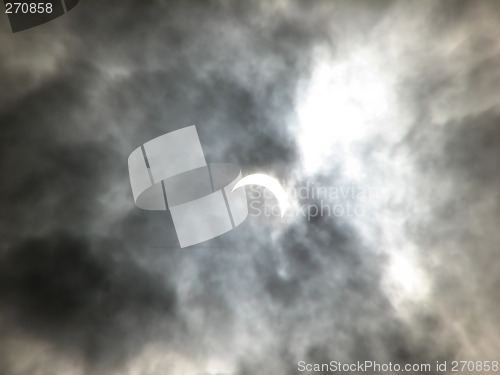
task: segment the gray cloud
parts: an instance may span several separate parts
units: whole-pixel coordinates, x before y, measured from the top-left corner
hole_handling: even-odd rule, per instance
[[[495,4],[483,1],[472,7],[466,2],[319,1],[311,2],[176,1],[151,3],[86,1],[65,16],[33,30],[12,35],[5,20],[1,23],[0,80],[4,89],[0,94],[0,168],[4,177],[0,186],[0,325],[5,333],[0,352],[5,374],[60,373],[199,374],[296,374],[297,361],[319,362],[369,360],[398,363],[431,363],[450,359],[493,360],[499,348],[497,253],[499,148],[497,79],[500,45],[492,36],[499,28]],[[249,217],[243,225],[221,237],[192,248],[179,249],[169,214],[143,211],[134,208],[126,167],[127,155],[140,144],[156,136],[196,123],[207,160],[239,163],[245,173],[260,172],[274,174],[286,184],[376,188],[377,195],[364,202],[366,215],[359,217],[336,216],[307,218]],[[335,69],[316,81],[331,84],[322,95],[328,110],[304,124],[304,104],[325,61]],[[303,172],[304,154],[327,150],[314,172]],[[349,176],[350,159],[361,164],[362,178]],[[363,122],[362,137],[349,139],[358,119]],[[303,144],[307,128],[320,131],[309,144]],[[321,204],[320,198],[299,199],[300,204]]]

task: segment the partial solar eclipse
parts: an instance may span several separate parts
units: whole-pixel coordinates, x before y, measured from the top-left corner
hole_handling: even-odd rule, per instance
[[[262,186],[270,190],[277,199],[279,203],[281,213],[281,217],[283,217],[289,205],[287,194],[283,188],[278,181],[274,178],[267,175],[261,174],[253,174],[244,177],[240,180],[237,183],[233,188],[232,191],[240,187],[250,185],[257,185]]]

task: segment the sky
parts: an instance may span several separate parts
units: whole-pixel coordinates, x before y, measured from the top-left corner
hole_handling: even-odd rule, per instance
[[[456,360],[495,361],[500,351],[500,92],[500,3],[489,1],[291,1],[285,0],[151,1],[86,1],[65,15],[39,27],[13,34],[5,16],[0,18],[0,371],[1,375],[67,374],[202,375],[298,374],[298,362],[313,363],[375,361],[379,363],[424,364]],[[143,211],[134,205],[127,167],[128,154],[151,138],[195,124],[208,161],[239,164],[243,175],[262,172],[278,179],[289,194],[293,209],[285,216],[271,214],[276,201],[261,188],[247,188],[250,215],[239,227],[215,239],[181,250],[169,212]]]

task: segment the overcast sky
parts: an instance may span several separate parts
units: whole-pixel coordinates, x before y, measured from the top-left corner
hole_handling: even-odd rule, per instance
[[[499,360],[500,347],[500,32],[500,3],[489,1],[228,1],[86,1],[64,16],[36,28],[13,34],[5,16],[0,19],[0,373],[8,375],[62,374],[205,375],[296,374],[298,361],[313,362],[372,360],[384,363],[431,363],[447,360]],[[243,174],[265,173],[278,178],[289,192],[306,186],[307,197],[291,197],[296,212],[283,218],[255,213],[275,203],[271,197],[254,201],[248,219],[233,231],[205,243],[180,249],[169,212],[142,211],[134,205],[127,167],[128,154],[154,137],[195,123],[207,160],[239,164]],[[334,214],[311,215],[311,207],[337,208]],[[338,194],[312,197],[313,185]],[[358,210],[348,215],[347,205]]]

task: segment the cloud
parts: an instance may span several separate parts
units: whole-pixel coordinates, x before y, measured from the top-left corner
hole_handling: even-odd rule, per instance
[[[484,2],[472,8],[465,2],[396,2],[388,1],[242,2],[238,1],[156,2],[149,5],[121,2],[84,2],[66,16],[35,29],[14,35],[2,24],[0,63],[2,87],[10,87],[0,93],[0,168],[4,177],[0,186],[0,323],[5,338],[0,350],[7,374],[49,373],[293,374],[299,360],[314,362],[376,360],[380,362],[427,363],[455,358],[490,360],[498,349],[497,289],[498,197],[498,95],[496,91],[498,49],[496,5]],[[257,172],[274,175],[289,187],[312,186],[374,189],[370,197],[299,197],[297,204],[361,204],[365,214],[350,216],[249,217],[243,225],[212,241],[180,250],[169,214],[135,209],[125,166],[129,153],[142,143],[161,134],[196,123],[207,160],[237,162],[246,174]],[[257,207],[274,202],[263,198]]]

